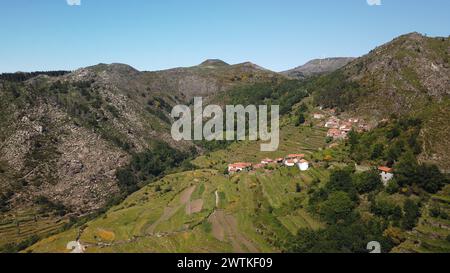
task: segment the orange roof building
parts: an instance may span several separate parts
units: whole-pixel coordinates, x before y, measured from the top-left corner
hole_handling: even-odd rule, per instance
[[[393,169],[385,166],[382,166],[378,168],[378,170],[386,173],[393,173]]]
[[[228,167],[228,171],[231,173],[239,172],[243,171],[252,167],[252,165],[251,163],[247,163],[241,162],[239,163],[229,164]]]
[[[269,164],[274,162],[275,161],[269,158],[265,158],[267,159],[263,159],[261,162],[261,164]]]
[[[253,169],[261,169],[265,167],[265,164],[254,164],[253,167]]]
[[[303,158],[305,157],[305,154],[291,154],[287,156],[286,155],[286,159],[290,159]]]

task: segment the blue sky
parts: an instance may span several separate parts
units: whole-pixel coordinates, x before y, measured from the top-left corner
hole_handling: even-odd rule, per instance
[[[337,56],[359,56],[401,34],[416,31],[433,36],[448,36],[450,23],[450,1],[442,0],[204,0],[81,0],[81,5],[68,5],[68,1],[80,0],[3,0],[0,9],[0,72],[72,69],[100,63],[120,62],[129,64],[141,70],[153,70],[195,65],[209,58],[219,58],[230,63],[250,61],[276,71],[281,71],[300,65],[313,58]],[[369,5],[367,1],[381,1],[381,5]]]

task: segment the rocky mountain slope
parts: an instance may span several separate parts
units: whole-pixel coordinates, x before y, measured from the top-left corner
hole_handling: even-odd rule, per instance
[[[344,112],[376,122],[394,116],[412,116],[422,119],[424,124],[421,134],[424,145],[422,160],[429,161],[439,164],[442,169],[450,171],[448,134],[450,121],[449,103],[450,93],[450,41],[448,37],[429,38],[417,33],[411,33],[397,38],[392,41],[373,50],[368,54],[353,61],[344,67],[331,74],[316,79],[312,85],[315,100],[317,104]]]
[[[281,74],[285,75],[292,78],[299,79],[304,79],[310,77],[333,72],[341,68],[349,63],[355,59],[350,57],[339,57],[335,58],[318,59],[312,60],[307,63],[303,65],[287,71],[281,72]]]
[[[230,65],[220,60],[207,60],[198,66],[183,68],[177,68],[168,70],[152,72],[146,72],[142,74],[142,82],[146,84],[151,92],[166,93],[176,93],[181,100],[189,101],[195,96],[209,97],[238,85],[245,84],[252,84],[262,82],[271,82],[286,78],[278,73],[270,71],[252,63],[248,62],[234,65]]]
[[[321,187],[325,186],[333,169],[352,162],[344,146],[329,147],[326,141],[326,130],[312,121],[310,110],[316,106],[336,109],[338,115],[360,117],[377,125],[382,119],[393,120],[394,116],[419,118],[423,122],[420,132],[422,152],[419,156],[421,162],[437,163],[444,172],[450,170],[449,146],[449,38],[430,38],[414,33],[398,38],[332,72],[349,59],[328,60],[327,67],[317,66],[317,61],[311,62],[303,72],[328,74],[301,81],[267,70],[251,63],[231,65],[219,60],[207,60],[198,66],[143,73],[123,64],[102,64],[56,75],[43,74],[30,78],[0,80],[0,138],[0,204],[3,211],[0,225],[1,243],[28,239],[39,226],[39,235],[44,236],[61,225],[67,215],[86,215],[104,207],[112,197],[124,191],[118,175],[128,184],[138,178],[144,181],[149,178],[148,165],[159,165],[149,153],[156,149],[154,142],[166,142],[167,154],[191,152],[199,148],[192,143],[172,141],[169,132],[171,122],[170,111],[175,104],[189,104],[194,96],[202,96],[211,101],[225,101],[241,103],[281,103],[283,115],[281,147],[277,154],[260,154],[259,143],[241,143],[198,158],[191,162],[201,170],[171,175],[143,188],[100,218],[90,222],[81,239],[92,246],[94,251],[194,251],[279,251],[285,248],[284,243],[302,228],[319,229],[324,223],[305,208],[311,205],[309,199],[320,199]],[[315,168],[306,173],[284,169],[280,166],[242,175],[235,178],[224,175],[223,170],[229,162],[240,160],[255,162],[267,156],[274,158],[297,152],[305,153]],[[81,229],[77,227],[32,247],[33,251],[65,251],[66,240],[75,240]],[[407,198],[402,195],[399,203],[398,196],[388,197],[400,207]],[[360,210],[372,215],[363,195]],[[298,111],[310,124],[299,128]],[[188,240],[204,242],[204,245],[182,244]],[[126,223],[126,232],[115,223]]]
[[[117,176],[117,170],[128,166],[135,156],[153,149],[153,142],[164,142],[180,153],[190,153],[198,148],[191,143],[173,141],[170,135],[171,118],[169,113],[175,104],[189,104],[193,96],[200,95],[207,98],[236,85],[277,80],[284,77],[250,63],[232,65],[216,60],[208,60],[198,66],[154,72],[141,72],[125,64],[100,64],[70,72],[23,74],[8,74],[0,79],[0,162],[0,201],[3,224],[12,226],[23,215],[28,215],[24,221],[58,219],[62,216],[69,215],[76,217],[89,214],[102,208],[113,198],[124,193]],[[15,237],[22,239],[29,235],[24,235]]]

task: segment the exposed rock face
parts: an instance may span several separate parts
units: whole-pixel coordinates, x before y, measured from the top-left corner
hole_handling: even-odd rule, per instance
[[[280,73],[292,78],[301,79],[317,75],[329,73],[337,70],[343,67],[355,59],[350,57],[339,57],[335,58],[317,59],[308,62],[302,66],[286,71]]]
[[[68,115],[52,105],[38,103],[35,107],[26,111],[27,113],[8,128],[9,134],[7,141],[3,142],[0,151],[0,161],[6,162],[19,176],[16,181],[10,181],[15,191],[11,207],[32,206],[34,201],[37,197],[45,197],[49,200],[62,204],[72,213],[83,214],[101,208],[112,195],[119,192],[115,175],[116,169],[127,164],[129,157],[127,153],[112,145],[88,129],[76,126]],[[20,188],[15,187],[17,182],[21,183]]]
[[[421,161],[435,163],[444,171],[450,170],[449,130],[450,118],[450,39],[446,37],[429,38],[418,33],[411,33],[399,37],[388,43],[376,48],[366,55],[353,61],[335,72],[320,79],[328,84],[315,91],[316,102],[327,107],[336,107],[352,116],[357,116],[376,122],[389,117],[394,114],[399,117],[404,116],[420,118],[423,122],[421,137],[423,144],[423,153],[420,157]]]
[[[130,163],[131,154],[145,151],[153,140],[164,141],[176,149],[186,151],[194,147],[193,143],[173,141],[170,135],[171,118],[170,113],[173,106],[181,103],[186,104],[194,96],[210,97],[235,85],[270,80],[281,76],[251,63],[229,65],[219,60],[207,60],[198,66],[187,68],[179,68],[154,72],[141,72],[127,65],[121,64],[102,64],[79,69],[71,73],[62,73],[55,76],[40,75],[20,82],[0,81],[0,125],[3,129],[0,133],[0,196],[4,202],[7,198],[8,209],[32,208],[36,199],[42,197],[56,204],[61,204],[71,213],[78,215],[87,214],[103,207],[108,200],[119,192],[116,170]]]
[[[381,85],[380,91],[391,92],[387,94],[393,95],[398,91],[406,91],[412,93],[423,93],[433,97],[439,99],[450,94],[450,69],[449,65],[450,45],[450,40],[447,38],[429,38],[417,33],[411,33],[395,39],[391,42],[377,48],[372,51],[367,55],[360,58],[345,68],[344,71],[350,75],[350,79],[356,81],[360,81],[365,85],[369,79],[377,82]]]

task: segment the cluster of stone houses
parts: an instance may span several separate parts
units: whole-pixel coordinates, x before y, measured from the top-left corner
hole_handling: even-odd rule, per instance
[[[342,120],[335,116],[331,116],[325,123],[325,128],[328,128],[327,137],[331,137],[335,140],[341,140],[347,138],[350,131],[354,129],[358,131],[366,131],[370,128],[359,119],[355,118],[351,118],[346,121]],[[317,117],[323,117],[323,115],[317,114]],[[315,115],[316,118],[316,114]]]
[[[293,167],[297,166],[302,171],[307,171],[310,167],[308,161],[304,159],[305,155],[303,154],[291,154],[283,158],[278,158],[274,160],[269,158],[262,159],[260,163],[255,164],[244,162],[234,163],[228,165],[228,172],[231,174],[246,171],[254,170],[263,168],[270,164],[274,164],[283,165],[287,167]]]
[[[325,124],[325,128],[328,128],[327,136],[332,138],[336,140],[339,139],[346,139],[349,133],[359,121],[360,120],[354,119],[350,119],[347,121],[343,121],[338,118],[334,116],[332,116]]]

